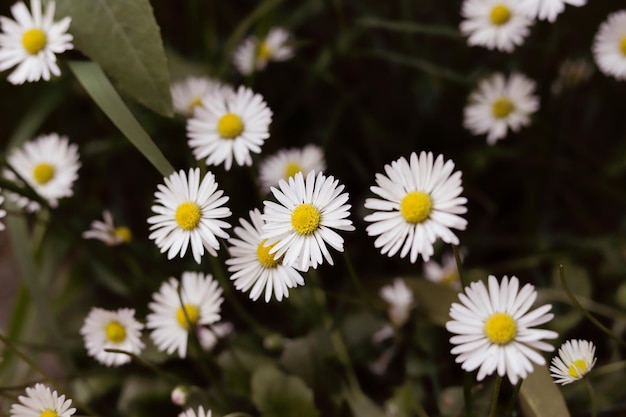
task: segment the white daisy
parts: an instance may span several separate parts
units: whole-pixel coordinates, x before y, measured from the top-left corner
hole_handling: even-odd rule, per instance
[[[528,312],[537,297],[537,293],[533,285],[527,284],[519,291],[519,280],[513,276],[510,280],[505,275],[500,283],[494,276],[489,276],[488,281],[489,290],[482,281],[472,282],[459,296],[461,304],[453,303],[450,309],[451,321],[446,322],[446,329],[455,335],[449,341],[454,345],[451,354],[456,355],[456,363],[462,363],[463,370],[470,372],[478,369],[477,381],[496,372],[501,376],[507,375],[512,384],[516,384],[519,378],[525,379],[533,370],[532,362],[543,366],[546,360],[536,351],[553,351],[554,347],[541,339],[552,339],[558,336],[557,332],[532,327],[549,322],[554,316],[550,311],[552,305],[545,305]]]
[[[130,242],[132,238],[132,231],[126,226],[115,226],[111,212],[106,209],[103,213],[103,221],[96,220],[91,223],[91,228],[88,230],[82,233],[82,237],[86,239],[97,239],[109,246],[114,246]]]
[[[533,21],[518,11],[518,0],[465,0],[462,6],[461,14],[464,19],[460,25],[460,29],[464,36],[468,36],[467,44],[483,46],[489,49],[496,49],[500,51],[512,52],[515,47],[521,45],[530,32],[529,28]]]
[[[290,33],[282,28],[275,27],[270,30],[265,38],[260,40],[255,36],[251,36],[245,39],[235,51],[233,55],[233,63],[241,74],[246,76],[265,68],[269,61],[284,61],[289,59],[293,56],[294,52]]]
[[[40,136],[26,143],[20,148],[13,150],[7,158],[7,162],[16,173],[38,194],[47,201],[50,206],[54,208],[58,206],[58,199],[74,195],[72,188],[74,182],[78,177],[78,170],[81,165],[79,161],[78,146],[70,143],[66,137],[53,133]],[[37,211],[41,208],[39,203],[11,192],[8,197],[13,200],[21,207],[29,211]],[[4,175],[10,180],[20,183],[19,179],[11,170],[5,170]]]
[[[587,0],[518,0],[520,9],[524,13],[530,18],[533,19],[547,20],[551,22],[554,22],[559,14],[563,12],[566,4],[579,7],[586,4]]]
[[[453,173],[454,163],[449,160],[444,163],[443,155],[439,155],[434,162],[432,153],[421,152],[419,159],[416,153],[411,153],[410,162],[403,157],[384,167],[386,175],[376,174],[376,186],[370,187],[371,191],[383,199],[369,198],[365,200],[365,208],[379,210],[367,216],[363,220],[373,223],[366,228],[369,236],[378,236],[374,244],[376,248],[381,248],[381,253],[391,257],[400,251],[400,257],[404,259],[410,252],[410,262],[415,263],[420,254],[426,262],[434,252],[433,243],[439,238],[448,243],[459,245],[458,237],[449,229],[464,230],[468,222],[458,215],[466,213],[466,198],[458,196],[462,193],[461,178],[462,174],[459,170]]]
[[[234,281],[234,287],[243,292],[250,291],[249,297],[255,302],[263,292],[267,303],[274,294],[278,302],[289,296],[288,288],[293,288],[299,285],[304,285],[304,280],[300,273],[293,267],[284,265],[282,258],[275,259],[274,255],[269,253],[273,246],[265,246],[266,241],[262,236],[263,222],[259,209],[255,209],[250,212],[250,222],[240,218],[241,227],[236,227],[234,231],[238,238],[230,238],[228,242],[232,245],[229,249],[231,258],[226,260],[228,271],[232,273],[230,279]]]
[[[315,145],[308,145],[303,148],[297,148],[281,150],[277,153],[264,159],[260,164],[259,173],[259,180],[264,191],[268,192],[272,186],[277,186],[280,180],[286,180],[290,177],[294,176],[297,172],[301,172],[306,176],[310,171],[323,172],[326,168],[323,150],[319,147]]]
[[[152,313],[148,315],[146,327],[153,330],[150,335],[157,348],[170,354],[177,351],[180,358],[185,358],[187,350],[187,340],[190,326],[204,326],[212,324],[220,320],[221,305],[223,301],[222,290],[210,274],[205,275],[198,272],[184,272],[181,279],[181,283],[172,277],[161,285],[160,290],[152,295],[153,302],[149,303],[149,307]]]
[[[613,13],[608,16],[607,20],[602,23],[594,39],[593,48],[593,52],[596,63],[602,72],[619,80],[626,80],[626,10],[622,10]]]
[[[128,355],[119,353],[107,352],[104,349],[116,349],[126,351],[138,355],[144,347],[141,337],[142,324],[134,319],[135,310],[126,308],[110,311],[99,308],[92,308],[85,320],[80,332],[84,339],[88,355],[93,357],[99,362],[107,366],[118,366],[130,362],[132,358]]]
[[[211,417],[213,411],[209,410],[205,411],[203,407],[199,406],[197,411],[191,408],[181,413],[180,413],[178,417]]]
[[[12,404],[10,412],[11,417],[70,417],[76,412],[76,408],[70,408],[72,401],[69,399],[65,400],[65,395],[58,395],[57,391],[51,391],[50,388],[38,382],[34,387],[30,387],[26,388],[26,396],[19,396],[18,399],[21,404]]]
[[[558,349],[558,355],[552,358],[550,369],[551,375],[555,380],[555,383],[559,383],[563,385],[569,384],[582,378],[593,368],[596,362],[595,352],[596,348],[591,342],[584,340],[568,340]]]
[[[207,165],[218,165],[223,163],[226,170],[231,168],[233,156],[238,165],[247,166],[252,164],[251,152],[260,154],[263,143],[269,136],[269,126],[272,120],[272,112],[267,106],[261,95],[255,93],[247,87],[242,86],[233,94],[221,92],[208,95],[203,101],[203,107],[197,107],[192,118],[188,119],[187,126],[188,143],[197,161],[206,158]]]
[[[310,171],[305,180],[301,171],[286,181],[279,181],[280,190],[272,186],[271,191],[278,202],[264,201],[264,213],[262,217],[264,222],[262,239],[267,239],[266,246],[272,246],[269,253],[274,255],[274,260],[283,257],[283,265],[292,266],[302,271],[307,271],[310,267],[315,268],[326,259],[332,266],[333,262],[327,244],[338,251],[343,252],[343,238],[332,229],[351,231],[355,229],[348,217],[351,205],[345,204],[349,197],[347,193],[342,193],[344,186],[332,177]]]
[[[0,72],[16,66],[18,67],[7,78],[13,84],[22,84],[26,81],[30,82],[37,81],[42,78],[46,81],[50,79],[50,74],[60,75],[60,70],[56,62],[56,54],[73,49],[72,41],[73,37],[67,31],[71,21],[71,17],[66,17],[54,23],[55,1],[48,1],[44,12],[40,0],[30,0],[31,10],[21,1],[12,6],[11,11],[15,20],[2,16],[0,18],[0,23],[2,30],[0,37]]]
[[[414,296],[412,291],[401,278],[395,278],[393,283],[382,287],[380,290],[380,296],[389,304],[389,308],[388,312],[390,320],[394,326],[399,327],[405,324],[408,319],[414,303]]]
[[[202,106],[202,102],[209,96],[214,93],[218,93],[233,94],[234,92],[231,87],[208,77],[199,77],[191,76],[176,82],[171,86],[171,91],[173,102],[174,110],[178,113],[186,117],[192,116],[196,107]]]
[[[200,181],[200,170],[196,168],[190,169],[187,176],[183,170],[171,174],[168,178],[164,178],[165,185],[159,183],[158,190],[155,194],[156,204],[152,206],[152,211],[157,214],[147,219],[152,231],[149,238],[154,240],[162,253],[168,251],[167,258],[171,259],[179,253],[181,257],[185,255],[189,244],[195,261],[199,264],[206,248],[211,255],[216,256],[219,245],[217,237],[226,238],[230,237],[223,229],[230,228],[230,224],[219,219],[225,218],[231,215],[230,209],[222,206],[230,199],[223,195],[223,191],[217,189],[218,185],[213,174],[209,171]]]
[[[515,132],[530,123],[530,115],[539,109],[539,100],[534,94],[535,82],[521,74],[513,73],[507,80],[502,73],[497,73],[481,81],[476,90],[469,96],[469,102],[464,111],[464,125],[472,134],[477,135],[487,134],[487,143],[493,145],[498,140],[506,137],[508,128]]]
[[[455,258],[453,254],[448,253],[442,256],[442,263],[441,265],[436,262],[431,260],[424,263],[424,275],[429,281],[456,289],[460,289],[461,285]]]
[[[6,210],[2,209],[0,209],[0,219],[4,218],[5,217],[7,213]],[[1,231],[5,230],[5,226],[6,227],[4,223],[0,221],[0,231]],[[2,205],[3,204],[5,199],[4,196],[0,195],[0,205]]]

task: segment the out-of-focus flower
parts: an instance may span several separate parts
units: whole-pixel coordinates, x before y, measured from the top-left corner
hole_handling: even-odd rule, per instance
[[[34,387],[30,387],[26,388],[26,396],[18,396],[19,403],[13,404],[10,410],[11,417],[70,417],[76,412],[76,408],[70,408],[72,403],[70,399],[65,400],[65,395],[58,395],[57,391],[51,391],[50,388],[38,382]]]
[[[380,295],[389,305],[388,313],[391,322],[394,326],[399,327],[403,326],[409,318],[411,310],[414,304],[414,297],[413,292],[406,284],[404,280],[400,278],[396,278],[392,283],[381,288]]]
[[[91,228],[88,230],[82,233],[82,237],[86,239],[94,239],[99,240],[110,246],[115,246],[130,242],[132,238],[132,231],[126,226],[115,226],[113,220],[112,214],[107,209],[103,213],[103,221],[96,220],[91,223]]]
[[[530,18],[534,19],[535,18],[542,20],[547,20],[551,22],[554,22],[559,14],[563,12],[566,4],[579,7],[586,4],[587,0],[518,0],[519,2],[520,10]]]
[[[72,42],[73,38],[67,31],[71,21],[71,17],[65,17],[58,22],[54,22],[55,6],[55,1],[48,1],[44,11],[40,0],[31,0],[30,12],[25,3],[20,1],[12,6],[11,11],[15,20],[2,16],[0,18],[0,23],[2,30],[0,37],[0,72],[16,66],[18,67],[8,76],[9,83],[16,84],[38,81],[42,78],[47,81],[51,74],[59,76],[60,70],[56,61],[56,55],[73,48]]]
[[[476,90],[469,96],[469,102],[464,111],[464,127],[475,135],[487,134],[487,143],[493,145],[497,141],[506,137],[508,128],[515,132],[530,123],[530,115],[539,109],[539,99],[534,95],[535,87],[535,82],[521,74],[513,73],[507,80],[502,73],[497,73],[481,81]]]
[[[211,417],[212,413],[211,410],[209,410],[205,411],[203,407],[199,406],[196,412],[194,409],[189,409],[181,413],[180,413],[178,417]]]
[[[268,192],[272,186],[277,187],[280,180],[286,180],[301,171],[305,177],[310,171],[323,172],[326,168],[323,150],[319,147],[314,145],[308,145],[303,148],[297,148],[281,150],[277,153],[264,159],[261,163],[259,170],[259,180],[264,191]]]
[[[424,275],[429,281],[456,289],[460,289],[461,285],[456,262],[453,254],[448,253],[442,256],[442,263],[441,265],[436,262],[431,260],[424,263]]]
[[[7,213],[6,210],[2,209],[0,209],[0,219],[4,218],[5,217]],[[4,223],[0,221],[0,231],[6,230],[5,229],[6,227]],[[0,206],[4,204],[5,198],[4,196],[0,195]]]
[[[177,385],[172,391],[170,396],[172,403],[179,406],[183,406],[187,404],[190,395],[190,391],[188,387],[183,385]]]
[[[559,72],[556,80],[551,84],[551,92],[556,95],[561,93],[564,89],[573,87],[585,82],[590,78],[594,70],[590,62],[582,58],[580,59],[568,59],[562,62],[559,68]]]
[[[202,77],[190,76],[174,83],[171,87],[171,91],[174,109],[178,113],[185,117],[191,117],[196,107],[202,106],[203,100],[207,100],[210,95],[215,93],[220,94],[234,94],[233,88],[209,77]]]
[[[602,72],[619,80],[626,80],[626,10],[622,10],[613,13],[608,16],[607,20],[602,23],[594,39],[593,48],[593,52],[596,63]]]
[[[287,30],[277,27],[270,29],[265,38],[260,39],[255,36],[250,36],[243,41],[234,52],[233,61],[235,66],[242,75],[249,75],[266,67],[269,61],[284,61],[289,59],[293,56],[294,52],[290,33]]]
[[[555,380],[555,383],[559,383],[563,385],[569,384],[582,378],[593,368],[596,362],[595,351],[595,346],[591,342],[584,340],[568,340],[558,349],[558,355],[552,358],[550,369],[551,375]]]
[[[216,345],[219,340],[229,335],[233,331],[233,327],[232,323],[226,322],[219,322],[221,323],[216,323],[208,327],[197,327],[197,334],[200,345],[204,351],[211,351]]]

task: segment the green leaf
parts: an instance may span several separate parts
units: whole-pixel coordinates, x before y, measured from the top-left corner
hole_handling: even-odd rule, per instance
[[[152,164],[165,178],[175,170],[133,115],[123,101],[98,64],[90,62],[69,62],[69,66],[78,80],[87,92],[100,108],[131,142]]]
[[[95,0],[89,1],[57,0],[57,16],[70,16],[72,20],[70,30],[74,38],[75,47],[101,66],[122,91],[156,112],[169,117],[173,115],[169,73],[159,28],[154,17],[152,8],[148,0]]]
[[[569,417],[570,415],[560,390],[557,384],[555,384],[549,373],[547,366],[535,366],[534,370],[524,381],[521,386],[520,393],[520,403],[524,416],[529,417]]]
[[[310,388],[306,386],[300,378],[294,376],[290,376],[285,374],[273,366],[265,366],[256,370],[252,377],[252,401],[259,410],[262,417],[317,417],[319,414],[313,402],[313,394]]]
[[[349,406],[353,416],[364,417],[382,417],[386,416],[385,412],[369,398],[363,394],[363,392],[359,389],[349,389],[346,387],[342,393]]]

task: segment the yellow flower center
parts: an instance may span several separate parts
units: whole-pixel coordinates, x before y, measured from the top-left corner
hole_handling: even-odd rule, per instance
[[[184,304],[184,312],[182,307],[179,307],[176,313],[176,317],[177,321],[182,328],[186,330],[189,328],[189,324],[194,325],[198,322],[199,318],[199,314],[200,312],[198,307],[194,305],[188,304]],[[187,316],[185,318],[185,311]]]
[[[47,43],[47,36],[45,32],[41,29],[33,28],[23,33],[22,40],[22,44],[25,50],[31,55],[35,55],[45,48]]]
[[[58,413],[54,410],[50,409],[45,409],[40,415],[39,417],[58,417]]]
[[[119,227],[115,228],[113,232],[114,236],[118,238],[124,243],[129,243],[132,239],[132,234],[131,229],[125,226],[121,226]]]
[[[571,377],[575,378],[579,378],[583,376],[586,372],[587,368],[587,364],[583,359],[579,359],[575,361],[569,366],[568,372]]]
[[[625,57],[626,55],[626,36],[625,36],[621,38],[620,43],[620,50]]]
[[[275,260],[274,257],[275,254],[271,254],[269,253],[272,248],[275,244],[271,245],[265,246],[266,240],[264,240],[257,246],[257,256],[260,263],[263,267],[268,268],[274,268],[282,263],[282,257]]]
[[[126,338],[126,331],[123,325],[116,321],[111,321],[106,325],[105,329],[105,333],[108,340],[114,343],[119,343],[123,342]]]
[[[240,117],[232,113],[228,113],[222,116],[218,122],[217,129],[220,136],[225,139],[233,139],[240,135],[244,128],[244,123]]]
[[[257,56],[259,59],[266,60],[270,59],[272,55],[272,51],[267,42],[261,42],[258,48],[257,52]]]
[[[289,162],[286,167],[285,172],[285,177],[288,178],[295,176],[297,173],[302,171],[301,167],[297,164],[292,162]]]
[[[407,194],[400,203],[400,213],[407,222],[413,224],[417,224],[422,222],[427,219],[432,211],[432,201],[428,193],[420,191],[414,191]]]
[[[441,279],[441,284],[447,286],[451,287],[452,286],[457,282],[459,281],[459,277],[457,271],[453,270],[449,272]]]
[[[305,203],[306,204],[301,204],[294,209],[291,218],[291,223],[294,229],[298,234],[305,235],[309,235],[315,232],[319,226],[321,218],[321,213],[316,207],[311,204]]]
[[[516,337],[517,328],[516,323],[510,315],[506,313],[495,313],[486,320],[484,327],[485,334],[492,343],[500,345],[505,345],[512,341]]]
[[[496,100],[495,100],[492,106],[492,110],[494,117],[499,118],[505,118],[514,110],[514,106],[512,102],[506,98],[502,97]]]
[[[511,17],[511,12],[509,8],[503,5],[495,5],[491,11],[490,15],[490,19],[493,24],[497,26],[501,26],[509,21]]]
[[[35,180],[38,184],[43,185],[47,183],[54,177],[55,171],[54,167],[47,163],[41,163],[36,165],[33,171],[33,176]]]
[[[184,202],[178,206],[176,210],[175,217],[176,222],[180,228],[187,231],[195,229],[199,223],[201,219],[201,211],[200,207],[196,204],[192,202]]]

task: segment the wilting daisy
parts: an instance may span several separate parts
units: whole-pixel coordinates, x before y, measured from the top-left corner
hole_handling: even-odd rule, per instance
[[[431,260],[424,263],[424,275],[429,281],[456,289],[460,289],[461,285],[457,267],[454,255],[450,253],[448,253],[442,256],[442,263],[441,265],[436,262]]]
[[[606,21],[602,23],[594,39],[593,48],[593,52],[596,63],[602,72],[619,80],[626,80],[626,10],[620,10],[609,15]]]
[[[0,209],[0,219],[4,218],[7,215],[6,210],[2,209]],[[4,223],[0,221],[0,231],[5,230],[5,227]],[[0,205],[2,205],[3,204],[5,199],[4,196],[0,195]]]
[[[272,186],[278,186],[279,180],[286,180],[290,177],[293,177],[296,173],[301,172],[306,176],[310,171],[323,172],[326,168],[325,160],[323,150],[319,147],[315,145],[308,145],[303,148],[286,149],[264,159],[260,165],[259,172],[259,178],[263,191],[268,192]]]
[[[96,220],[91,223],[91,228],[88,230],[82,233],[82,237],[86,239],[94,239],[99,240],[110,246],[114,246],[130,242],[132,238],[132,231],[126,226],[115,226],[111,212],[106,209],[103,213],[103,221]]]
[[[265,38],[259,39],[255,36],[251,36],[245,39],[235,51],[233,58],[234,65],[242,75],[249,75],[256,71],[264,69],[269,61],[284,61],[290,59],[294,53],[290,33],[282,28],[275,27],[270,30]]]
[[[45,384],[38,383],[33,387],[26,388],[26,396],[18,396],[19,403],[13,404],[10,410],[11,417],[70,417],[76,412],[76,408],[70,408],[72,403],[70,399],[65,400],[65,395],[58,395],[57,391],[52,391]]]
[[[530,115],[539,109],[539,99],[534,95],[535,83],[522,74],[514,73],[507,80],[502,73],[497,73],[486,79],[482,80],[475,91],[469,96],[469,104],[465,107],[464,118],[464,125],[472,134],[477,135],[487,134],[487,144],[494,145],[496,141],[505,137],[509,128],[516,133],[521,127],[530,124]]]
[[[563,89],[574,87],[587,81],[591,76],[594,70],[594,68],[588,60],[581,58],[577,59],[567,59],[560,64],[557,79],[551,84],[551,92],[556,95],[561,93]]]
[[[285,181],[281,180],[279,184],[280,190],[272,186],[271,191],[278,202],[264,201],[264,212],[262,216],[264,222],[262,239],[267,239],[266,246],[272,246],[269,253],[274,255],[275,260],[283,258],[282,265],[291,266],[306,272],[310,267],[315,268],[325,260],[332,265],[333,263],[327,244],[338,251],[343,252],[343,238],[332,229],[350,231],[355,229],[348,217],[351,205],[345,204],[349,198],[347,193],[342,193],[344,186],[332,177],[310,171],[305,180],[301,172]]]
[[[222,290],[210,274],[206,275],[198,272],[183,272],[181,282],[172,277],[162,284],[158,292],[152,295],[153,300],[149,305],[151,312],[147,317],[146,327],[152,330],[150,336],[157,348],[170,354],[177,351],[180,358],[185,358],[187,350],[187,341],[190,326],[203,326],[210,325],[220,320],[221,305],[223,301]]]
[[[168,251],[167,258],[171,259],[178,254],[184,256],[190,244],[195,262],[200,263],[205,247],[211,255],[216,256],[219,245],[217,237],[228,238],[228,234],[222,230],[231,227],[228,223],[219,219],[225,218],[231,215],[230,209],[222,206],[228,201],[228,197],[223,196],[223,191],[217,189],[218,185],[213,174],[209,171],[201,180],[199,168],[189,170],[188,174],[181,170],[164,179],[165,185],[159,183],[158,190],[155,194],[156,204],[152,206],[152,211],[157,214],[147,219],[152,231],[149,238],[154,240],[162,253]]]
[[[12,169],[32,188],[54,208],[58,206],[58,199],[73,195],[72,185],[78,177],[78,170],[81,165],[79,161],[78,148],[76,144],[70,144],[66,137],[53,133],[40,136],[26,143],[21,147],[12,151],[6,160]],[[19,196],[14,193],[9,193],[9,198],[13,199],[20,207],[25,208],[29,211],[36,211],[40,209],[40,204],[25,197]],[[20,182],[16,175],[10,170],[5,170],[3,175],[12,181]]]
[[[450,310],[451,320],[446,323],[447,330],[454,334],[450,341],[454,346],[450,353],[457,355],[456,362],[461,363],[464,370],[470,372],[478,369],[477,381],[496,372],[501,376],[507,375],[512,384],[516,384],[519,378],[525,379],[533,370],[533,363],[544,366],[545,360],[537,351],[553,351],[555,347],[541,340],[557,338],[558,334],[553,331],[532,328],[549,322],[554,316],[550,311],[552,305],[545,305],[528,312],[538,295],[533,285],[527,283],[519,291],[519,280],[515,277],[504,276],[500,284],[494,276],[488,276],[488,289],[482,281],[472,282],[459,296],[460,303],[452,303]]]
[[[461,178],[462,174],[459,170],[453,173],[454,163],[449,160],[444,162],[443,156],[439,155],[435,161],[432,153],[421,152],[419,158],[415,152],[410,155],[410,162],[403,157],[384,167],[386,175],[376,174],[376,186],[370,187],[371,191],[383,199],[367,198],[364,207],[378,211],[365,216],[364,220],[372,223],[366,229],[369,236],[378,236],[374,244],[376,248],[381,248],[381,253],[391,257],[399,251],[401,259],[410,254],[410,262],[415,263],[420,254],[426,262],[434,252],[433,243],[439,238],[448,243],[459,245],[459,240],[450,228],[464,230],[467,224],[466,220],[458,215],[466,212],[466,198],[458,196],[462,193]]]
[[[512,52],[515,47],[521,45],[530,32],[529,27],[533,21],[518,11],[518,0],[465,0],[462,6],[461,14],[464,19],[460,25],[460,29],[464,36],[468,36],[468,45],[476,45],[507,52]]]
[[[186,117],[192,116],[196,107],[202,106],[202,101],[212,94],[215,93],[233,94],[234,93],[231,87],[208,77],[201,77],[191,76],[176,82],[171,87],[171,91],[173,102],[174,110],[178,113]]]
[[[388,311],[390,320],[394,326],[399,327],[405,324],[408,319],[414,303],[414,297],[412,291],[401,278],[396,278],[392,283],[381,288],[380,295],[389,305],[389,309]]]
[[[595,352],[596,348],[591,342],[584,340],[568,340],[558,349],[558,355],[552,358],[550,369],[551,375],[555,380],[555,383],[559,383],[563,385],[569,384],[582,378],[593,368],[596,362]]]
[[[197,107],[192,118],[188,119],[187,126],[188,143],[197,161],[206,158],[207,165],[218,165],[223,163],[226,170],[231,168],[233,156],[239,166],[252,165],[252,159],[250,153],[260,153],[262,144],[269,136],[269,126],[272,120],[272,112],[267,106],[261,95],[255,93],[247,87],[240,86],[236,93],[228,93],[220,92],[208,95],[203,101],[203,107]]]
[[[213,411],[209,410],[205,411],[203,407],[199,406],[197,410],[191,409],[191,408],[181,413],[180,413],[178,417],[211,417]]]
[[[274,255],[269,253],[273,246],[265,246],[266,239],[262,238],[262,230],[264,222],[258,209],[250,211],[250,222],[240,218],[241,227],[236,227],[234,231],[238,238],[230,238],[228,242],[232,245],[229,249],[231,258],[226,260],[235,288],[244,292],[250,291],[250,298],[256,301],[262,293],[265,293],[265,301],[269,302],[273,294],[279,302],[290,295],[288,289],[300,285],[304,285],[304,281],[300,273],[293,267],[284,265],[282,258],[275,259]]]
[[[144,346],[140,338],[143,325],[134,319],[135,309],[122,308],[115,311],[110,311],[99,308],[92,308],[79,332],[83,337],[88,354],[93,357],[99,362],[107,366],[118,366],[130,362],[131,356],[120,353],[106,352],[105,349],[117,349],[139,355]]]
[[[532,19],[536,18],[542,20],[547,20],[551,22],[554,22],[559,14],[563,12],[566,4],[574,6],[582,6],[586,4],[587,0],[518,0],[520,9],[524,13],[530,18]]]
[[[8,80],[13,84],[22,84],[26,81],[30,82],[37,81],[42,78],[46,81],[50,79],[50,74],[60,75],[60,70],[56,61],[56,54],[73,49],[72,41],[73,37],[67,31],[71,21],[71,17],[66,17],[54,23],[55,1],[48,1],[45,10],[42,10],[41,0],[30,0],[31,10],[21,1],[12,6],[11,11],[15,20],[2,16],[0,18],[0,23],[2,30],[0,37],[0,72],[16,66],[18,67],[9,75]]]

